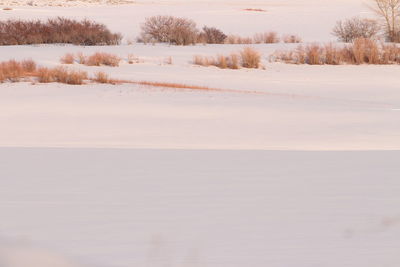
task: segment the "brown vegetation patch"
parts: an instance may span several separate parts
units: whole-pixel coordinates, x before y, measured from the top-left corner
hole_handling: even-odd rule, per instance
[[[0,21],[0,45],[20,45],[39,44],[62,43],[68,43],[78,45],[118,45],[123,37],[119,34],[110,32],[106,26],[89,20],[78,21],[65,18],[59,17],[54,19],[48,19],[47,21],[43,22],[39,20],[27,20],[11,19],[4,21]]]
[[[382,44],[370,39],[358,38],[352,44],[341,46],[330,44],[324,45],[316,44],[312,44],[304,47],[299,45],[295,50],[275,52],[271,60],[293,64],[324,65],[322,64],[332,65],[351,64],[349,65],[372,64],[400,64],[400,46]]]

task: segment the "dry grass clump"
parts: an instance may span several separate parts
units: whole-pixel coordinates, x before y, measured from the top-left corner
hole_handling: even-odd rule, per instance
[[[326,45],[312,44],[305,47],[300,46],[293,50],[281,52],[277,52],[272,56],[273,60],[293,64],[300,64],[321,65],[325,64],[330,65],[334,65],[349,64],[353,65],[366,64],[400,64],[400,47],[393,45],[389,45],[381,44],[374,40],[362,38],[357,38],[351,45],[339,46],[331,44]]]
[[[193,59],[193,64],[203,66],[215,66],[222,69],[239,69],[240,67],[249,68],[259,68],[261,59],[261,54],[257,51],[250,47],[246,47],[238,54],[234,53],[228,56],[219,55],[215,57],[208,57],[196,55]]]
[[[89,20],[78,21],[65,18],[60,17],[53,19],[48,19],[47,21],[43,22],[39,20],[26,20],[12,19],[4,21],[0,21],[0,45],[21,45],[38,44],[61,43],[68,43],[78,45],[116,45],[120,43],[122,38],[120,34],[110,32],[106,26]]]
[[[96,82],[105,84],[106,83],[110,83],[110,79],[108,75],[104,72],[97,72],[97,74],[96,72],[93,80]]]
[[[100,52],[98,52],[88,57],[85,61],[85,65],[90,66],[99,66],[103,65],[108,66],[115,67],[119,66],[119,64],[121,60],[118,56],[113,54]]]
[[[254,42],[253,38],[249,37],[242,37],[238,35],[228,35],[224,43],[227,44],[253,44]]]
[[[284,35],[282,38],[283,42],[286,43],[300,43],[302,42],[302,38],[296,35]]]
[[[253,42],[257,44],[264,43],[269,44],[274,43],[278,43],[280,42],[280,38],[279,38],[277,33],[275,32],[264,32],[266,33],[261,33],[255,34],[253,38]]]
[[[298,43],[302,42],[302,40],[299,36],[293,35],[284,35],[282,39],[278,36],[278,33],[272,31],[272,32],[257,33],[252,37],[244,37],[237,35],[228,35],[225,40],[224,44],[269,44],[278,43],[282,40],[286,43]]]
[[[113,54],[101,52],[97,52],[90,56],[87,56],[82,53],[77,53],[76,57],[74,54],[70,53],[65,54],[60,60],[61,63],[66,64],[72,64],[76,61],[74,60],[77,59],[77,63],[89,66],[103,66],[101,65],[115,67],[119,66],[119,64],[121,60],[118,56]]]
[[[36,64],[34,61],[30,60],[26,60],[18,62],[19,61],[12,60],[8,60],[10,61],[2,62],[0,64],[0,82],[10,81],[11,82],[16,82],[25,77],[33,75],[36,70]]]
[[[256,50],[250,47],[245,47],[240,53],[241,57],[241,61],[242,67],[247,68],[259,68],[261,60],[261,54]]]
[[[42,67],[37,70],[36,76],[38,80],[38,82],[43,83],[47,83],[56,82],[73,85],[79,85],[84,84],[84,80],[88,79],[88,76],[86,72],[82,71],[80,71],[70,70],[62,67],[50,68],[49,68]]]
[[[75,58],[74,54],[70,53],[68,53],[66,54],[60,58],[60,62],[63,64],[73,64],[75,60]]]

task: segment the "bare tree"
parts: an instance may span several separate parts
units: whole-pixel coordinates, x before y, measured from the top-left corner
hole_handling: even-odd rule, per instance
[[[400,17],[400,0],[371,0],[375,3],[375,7],[373,9],[385,22],[386,29],[388,40],[393,42],[400,41],[399,27],[400,21],[399,23]]]
[[[338,21],[332,31],[332,34],[337,37],[340,41],[345,42],[352,42],[358,38],[375,39],[380,30],[380,28],[377,21],[369,19],[363,18],[354,17],[343,21]]]

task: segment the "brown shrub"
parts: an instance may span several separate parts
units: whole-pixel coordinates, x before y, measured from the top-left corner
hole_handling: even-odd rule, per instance
[[[121,59],[117,56],[113,54],[97,52],[97,53],[94,54],[88,57],[84,64],[88,66],[99,66],[103,65],[108,66],[115,67],[119,66],[119,63]]]
[[[217,29],[218,28],[204,26],[201,33],[199,34],[197,42],[203,43],[214,44],[223,44],[225,40],[227,37],[221,30]]]
[[[261,54],[256,50],[250,47],[245,47],[240,53],[241,59],[241,63],[242,67],[247,68],[259,68],[261,59]]]
[[[73,64],[75,60],[75,58],[74,54],[70,53],[68,53],[66,54],[60,58],[60,62],[63,64]]]
[[[12,19],[4,21],[0,21],[0,45],[21,45],[32,44],[55,43],[69,43],[77,45],[114,45],[119,44],[122,38],[120,34],[110,32],[105,25],[87,20],[78,21],[60,17],[53,19],[49,19],[45,22],[38,20],[25,21],[23,20]]]

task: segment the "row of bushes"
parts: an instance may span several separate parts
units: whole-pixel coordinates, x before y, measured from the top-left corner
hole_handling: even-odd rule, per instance
[[[122,39],[122,35],[117,33],[112,33],[105,25],[88,20],[78,21],[60,17],[53,19],[48,19],[47,21],[43,22],[39,20],[25,21],[21,20],[12,20],[0,21],[0,45],[22,45],[39,44],[62,43],[66,43],[78,45],[119,45]]]
[[[365,64],[400,64],[400,47],[393,44],[392,45],[388,45],[369,39],[359,38],[350,44],[341,46],[331,44],[325,45],[313,44],[304,47],[300,46],[293,50],[276,52],[270,59],[273,61],[283,62],[293,64],[300,64],[321,65],[325,64],[332,65],[350,64],[354,65]]]
[[[141,27],[141,33],[138,42],[149,43],[167,43],[179,45],[187,45],[199,43],[216,44],[245,44],[268,43],[277,43],[281,41],[281,39],[276,32],[268,32],[257,34],[252,37],[243,37],[235,35],[227,35],[217,28],[204,26],[201,30],[198,29],[195,22],[189,19],[170,16],[154,16],[146,19],[144,23]],[[301,38],[295,35],[286,35],[281,38],[286,43],[297,43],[301,42]]]

